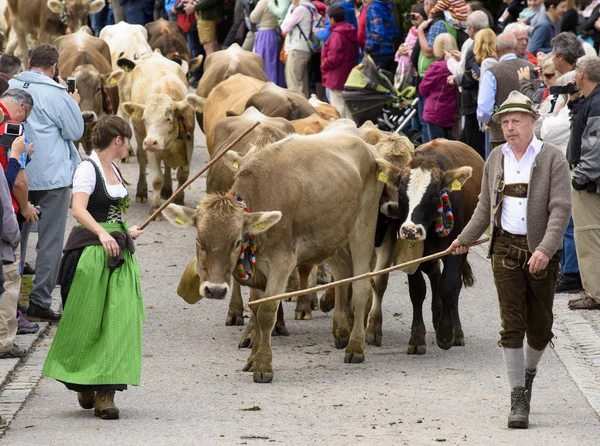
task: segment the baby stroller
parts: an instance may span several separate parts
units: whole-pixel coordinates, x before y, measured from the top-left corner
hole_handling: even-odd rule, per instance
[[[410,124],[413,117],[417,115],[418,111],[418,104],[419,100],[416,92],[416,88],[411,86],[406,88],[399,93],[398,98],[390,104],[383,107],[381,114],[377,121],[378,127],[382,130],[403,134],[408,137],[415,146],[422,144],[422,132],[410,129]]]
[[[398,99],[399,93],[389,78],[379,69],[378,69],[369,55],[365,55],[360,64],[353,68],[344,86],[343,97],[346,104],[358,126],[369,120],[376,122],[380,115],[383,107]]]

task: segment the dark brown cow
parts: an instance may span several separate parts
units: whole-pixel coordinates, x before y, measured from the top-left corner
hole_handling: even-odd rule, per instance
[[[295,120],[305,118],[319,112],[309,102],[302,93],[282,88],[272,82],[268,82],[256,93],[249,98],[246,104],[246,109],[253,106],[267,116],[276,117],[281,117],[290,120]]]
[[[474,150],[465,144],[440,138],[418,147],[408,166],[401,171],[394,180],[397,185],[398,200],[381,205],[381,213],[396,221],[392,233],[398,233],[401,239],[424,242],[424,256],[446,250],[471,218],[478,201],[483,171],[484,161]],[[473,284],[474,279],[466,255],[443,257],[443,272],[439,267],[439,260],[422,263],[414,274],[408,276],[410,297],[413,305],[413,319],[408,354],[424,354],[426,350],[425,335],[426,331],[422,313],[422,306],[426,293],[426,286],[422,273],[429,275],[433,294],[432,303],[433,322],[438,346],[443,349],[448,349],[455,345],[464,346],[464,335],[459,317],[458,304],[459,294],[463,284],[468,287]],[[449,233],[444,235],[436,230],[436,214],[444,192],[448,192],[454,223]],[[379,219],[378,232],[389,230]],[[445,218],[443,228],[450,229]]]
[[[53,42],[59,53],[59,71],[64,78],[74,77],[81,99],[79,105],[85,125],[85,130],[81,142],[87,154],[92,152],[91,136],[93,129],[99,118],[108,113],[116,113],[119,105],[119,96],[117,85],[124,76],[123,70],[112,70],[110,51],[106,42],[87,33],[89,29],[86,27],[73,34],[60,37]]]
[[[190,51],[185,36],[183,32],[177,23],[160,19],[146,24],[145,27],[148,33],[148,42],[152,50],[159,49],[162,55],[171,60],[181,65],[185,73],[198,67],[202,63],[203,55],[192,60]]]
[[[88,23],[88,15],[101,11],[105,6],[104,0],[7,0],[13,20],[12,25],[18,38],[5,50],[9,54],[14,54],[22,59],[24,66],[27,66],[28,54],[26,35],[31,34],[40,43],[51,43],[58,37],[70,32],[75,32]],[[66,23],[60,18],[62,14]]]

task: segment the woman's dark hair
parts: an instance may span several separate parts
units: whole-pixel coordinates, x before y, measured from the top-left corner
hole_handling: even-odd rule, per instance
[[[92,143],[94,148],[101,150],[108,148],[113,140],[118,136],[125,138],[131,139],[132,135],[132,130],[128,123],[118,116],[112,115],[101,117],[97,123],[93,131],[92,138]]]
[[[327,12],[329,17],[335,20],[336,23],[344,22],[345,20],[345,11],[344,7],[338,4],[335,4],[329,7]]]
[[[427,20],[427,17],[423,3],[416,3],[411,6],[411,13],[420,14],[424,20]]]

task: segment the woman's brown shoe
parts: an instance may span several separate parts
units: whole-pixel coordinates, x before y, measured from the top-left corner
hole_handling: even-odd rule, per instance
[[[84,409],[93,409],[95,406],[95,392],[91,391],[89,392],[77,392],[78,401],[80,406]]]
[[[114,390],[110,391],[100,391],[96,392],[95,399],[95,408],[94,415],[99,417],[103,419],[111,420],[119,418],[119,410],[114,403],[114,399],[115,391]]]

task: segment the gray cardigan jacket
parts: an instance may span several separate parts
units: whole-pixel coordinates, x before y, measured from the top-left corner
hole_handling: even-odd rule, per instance
[[[4,170],[0,168],[0,205],[3,211],[2,218],[0,253],[2,257],[0,260],[4,261],[15,262],[15,250],[19,243],[20,239],[20,233],[17,221],[13,207],[10,193],[6,179],[4,175]]]
[[[562,239],[571,214],[571,191],[569,167],[564,155],[557,146],[550,143],[544,143],[532,166],[528,191],[527,210],[527,239],[529,248],[531,252],[538,250],[551,257],[562,247]],[[502,161],[502,146],[498,146],[491,153],[485,164],[480,196],[478,204],[471,219],[457,239],[464,245],[469,245],[476,241],[485,231],[489,227],[494,227],[494,216],[493,209],[497,203],[498,187],[500,182],[504,177]],[[490,245],[490,256],[493,242],[493,230]]]

